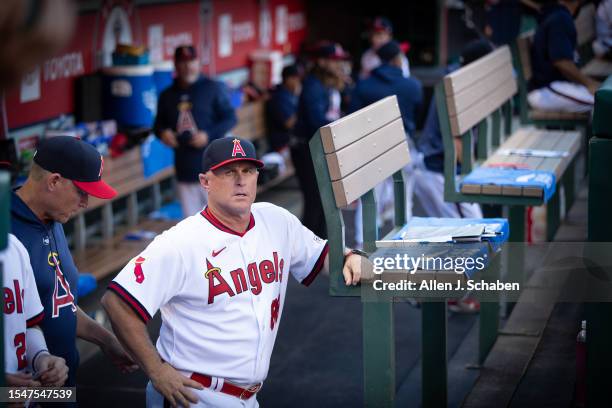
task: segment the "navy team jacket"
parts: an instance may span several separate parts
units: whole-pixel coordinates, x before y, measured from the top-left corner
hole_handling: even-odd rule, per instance
[[[11,232],[17,237],[27,250],[33,270],[40,299],[44,309],[44,318],[40,325],[45,337],[48,348],[51,354],[64,358],[69,369],[69,376],[65,386],[76,386],[76,373],[79,363],[79,355],[76,346],[76,330],[77,318],[76,314],[78,273],[69,249],[62,225],[57,222],[46,224],[39,220],[26,204],[13,191],[11,199]],[[59,261],[59,268],[55,264],[55,258]]]

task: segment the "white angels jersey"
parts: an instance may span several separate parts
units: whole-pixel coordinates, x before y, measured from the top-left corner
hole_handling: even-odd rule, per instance
[[[8,246],[5,250],[0,252],[0,263],[2,263],[3,291],[5,372],[10,373],[15,373],[23,370],[28,366],[26,350],[26,329],[35,326],[43,320],[44,310],[39,297],[28,253],[26,249],[14,235],[9,233]]]
[[[266,379],[270,359],[283,309],[289,272],[304,285],[309,285],[321,270],[328,251],[327,243],[302,225],[298,219],[286,210],[269,203],[256,203],[252,205],[250,222],[245,233],[235,232],[223,225],[207,208],[199,214],[187,218],[155,238],[151,244],[116,276],[108,289],[117,294],[146,322],[161,308],[162,324],[156,347],[162,359],[180,371],[220,377],[239,384],[255,384]]]

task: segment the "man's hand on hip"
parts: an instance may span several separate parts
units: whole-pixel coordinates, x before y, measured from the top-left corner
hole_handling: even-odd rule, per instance
[[[201,390],[205,388],[201,384],[189,378],[184,376],[168,364],[164,362],[154,371],[150,373],[150,377],[152,384],[156,390],[164,396],[170,403],[174,407],[189,407],[189,403],[197,404],[198,400],[197,396],[188,388]]]

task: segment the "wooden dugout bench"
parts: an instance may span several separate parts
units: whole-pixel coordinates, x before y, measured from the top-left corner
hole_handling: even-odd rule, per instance
[[[452,202],[474,202],[507,206],[510,225],[510,242],[525,242],[525,207],[547,204],[547,237],[551,241],[559,224],[560,212],[559,185],[564,184],[567,207],[574,201],[574,160],[578,153],[581,141],[580,133],[576,131],[552,131],[534,128],[521,128],[512,132],[512,98],[518,89],[513,73],[511,53],[508,47],[504,46],[448,75],[436,86],[435,95],[445,152],[444,172],[445,176],[445,200]],[[509,270],[511,281],[523,283],[523,253],[519,246],[515,246],[517,253],[510,257]],[[491,171],[495,168],[511,168],[505,173],[508,177],[523,173],[510,183],[503,179],[490,178],[476,182],[470,182],[478,172]],[[455,143],[456,138],[460,140],[462,148],[461,163],[461,174],[457,175],[457,167]],[[546,177],[551,185],[547,187],[531,182],[541,177]],[[559,154],[559,157],[545,157],[545,152]],[[477,136],[477,161],[473,148]],[[521,150],[539,154],[520,155]]]
[[[376,249],[378,236],[376,206],[373,188],[391,175],[394,181],[395,209],[394,228],[384,239],[392,239],[401,229],[410,228],[415,218],[406,225],[403,168],[410,160],[405,131],[396,97],[390,96],[320,129],[309,142],[327,224],[329,242],[330,294],[334,296],[361,296],[363,309],[364,379],[365,405],[373,407],[393,407],[395,394],[395,360],[393,318],[393,299],[401,297],[422,297],[424,301],[422,311],[423,379],[422,384],[423,406],[445,406],[447,399],[447,360],[446,341],[447,307],[445,294],[435,297],[429,292],[411,293],[392,291],[383,294],[375,293],[371,273],[365,273],[361,287],[346,287],[342,277],[343,255],[345,239],[341,209],[357,199],[362,199],[363,211],[364,249],[371,254],[370,259],[387,254],[392,248]],[[450,257],[486,254],[488,261],[486,272],[492,276],[498,275],[501,245],[491,245],[488,241],[468,244],[450,244],[442,252]],[[480,330],[479,360],[483,361],[496,338],[498,323],[498,302],[494,299],[482,307]],[[429,278],[450,282],[462,281],[471,277],[472,273],[458,274],[453,271],[428,270],[411,277],[405,270],[383,272],[384,281],[411,279],[416,282]],[[417,257],[432,250],[439,252],[440,247],[419,244],[411,248],[401,248],[402,252]],[[443,225],[456,219],[431,219]],[[505,219],[497,221],[506,225]],[[364,268],[370,264],[364,260]]]

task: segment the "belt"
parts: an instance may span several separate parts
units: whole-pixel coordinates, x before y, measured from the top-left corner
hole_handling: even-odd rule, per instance
[[[241,400],[247,400],[257,393],[261,389],[262,383],[259,383],[250,387],[246,388],[233,384],[227,381],[224,381],[222,388],[218,391],[238,398]],[[190,378],[195,381],[201,384],[205,387],[210,388],[212,381],[212,377],[202,374],[197,373],[193,373]]]

